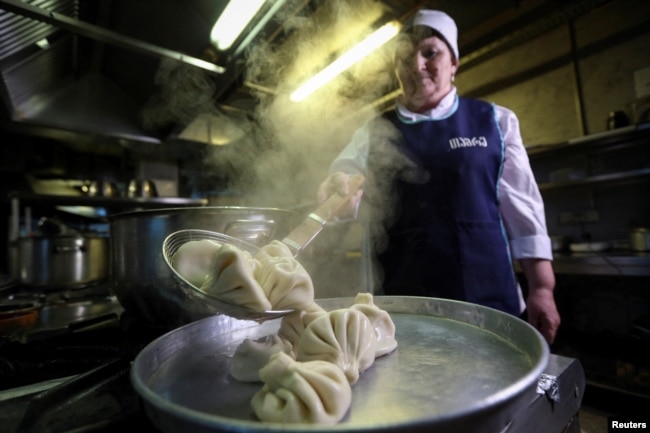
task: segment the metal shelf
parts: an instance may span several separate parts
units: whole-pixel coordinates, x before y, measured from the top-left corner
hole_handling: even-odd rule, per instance
[[[161,197],[143,198],[109,197],[71,196],[36,194],[9,194],[10,199],[18,199],[22,204],[59,206],[79,206],[100,207],[115,210],[138,208],[154,208],[196,206],[204,206],[208,203],[206,199],[194,199],[178,197]]]
[[[577,187],[584,186],[607,183],[631,181],[640,179],[650,177],[650,168],[643,168],[641,169],[603,174],[572,180],[556,182],[550,182],[540,183],[538,186],[541,191],[548,190],[571,187]]]
[[[644,277],[650,276],[650,252],[616,251],[609,251],[601,253],[554,253],[553,264],[553,269],[556,274],[573,275],[583,275],[622,276],[631,277],[635,276]],[[515,260],[515,270],[520,273],[524,272]]]
[[[615,148],[619,150],[629,147],[639,145],[644,145],[650,135],[650,123],[644,123],[613,130],[589,135],[569,140],[565,142],[554,144],[533,146],[526,149],[531,160],[541,158],[550,157],[554,157],[560,154],[570,154],[568,153],[581,154],[587,152],[597,152]]]
[[[13,192],[8,194],[7,203],[11,210],[9,223],[10,227],[9,239],[14,240],[20,238],[21,228],[21,212],[28,212],[24,218],[26,232],[31,231],[31,215],[54,209],[66,212],[70,216],[82,217],[82,220],[101,223],[106,222],[110,215],[131,211],[195,206],[199,207],[207,205],[207,199],[192,199],[176,197],[131,198],[123,197],[99,197],[34,194],[22,194]]]

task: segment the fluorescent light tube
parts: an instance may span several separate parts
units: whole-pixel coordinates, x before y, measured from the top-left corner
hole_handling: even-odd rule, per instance
[[[266,23],[273,17],[278,10],[282,7],[286,0],[276,0],[266,14],[256,25],[248,34],[246,37],[237,48],[234,54],[236,57],[240,54],[257,35]]]
[[[348,51],[314,76],[307,81],[291,94],[290,99],[296,102],[302,101],[321,87],[383,45],[399,33],[401,26],[400,22],[395,21],[391,21],[378,29]]]
[[[226,7],[212,28],[210,37],[211,41],[219,49],[223,51],[231,47],[233,43],[240,34],[253,18],[265,2],[265,0],[231,0]]]

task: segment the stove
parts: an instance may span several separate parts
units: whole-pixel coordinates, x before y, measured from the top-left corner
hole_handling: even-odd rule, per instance
[[[136,426],[140,432],[159,432],[143,413],[138,396],[131,386],[129,377],[130,363],[144,346],[169,330],[148,324],[124,311],[106,282],[79,288],[43,289],[16,287],[0,292],[0,311],[23,311],[34,309],[38,311],[38,317],[32,325],[6,329],[0,335],[0,426],[0,431],[10,433],[104,432],[113,431],[121,426]]]
[[[129,374],[131,362],[143,347],[170,330],[146,323],[123,310],[106,285],[102,284],[75,290],[36,291],[19,287],[9,293],[2,292],[0,308],[5,309],[19,305],[23,308],[37,304],[41,313],[37,322],[31,329],[0,336],[0,431],[4,433],[93,433],[114,432],[121,427],[133,428],[142,433],[161,433],[146,415],[142,401],[132,387]],[[585,387],[584,371],[578,360],[552,354],[545,374],[540,378],[537,391],[531,398],[531,403],[502,433],[580,433],[578,414]]]
[[[76,432],[103,433],[114,432],[121,427],[135,427],[137,431],[144,433],[160,433],[144,414],[138,397],[131,387],[128,374],[130,363],[124,359],[120,359],[106,363],[83,374],[46,381],[0,392],[0,422],[7,433],[51,433]]]

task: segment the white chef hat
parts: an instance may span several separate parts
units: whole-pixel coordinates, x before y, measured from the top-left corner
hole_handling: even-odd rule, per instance
[[[456,59],[459,59],[459,54],[457,38],[458,31],[454,20],[447,14],[441,11],[424,9],[417,11],[408,24],[410,26],[419,25],[428,27],[436,31],[442,35],[455,54]]]

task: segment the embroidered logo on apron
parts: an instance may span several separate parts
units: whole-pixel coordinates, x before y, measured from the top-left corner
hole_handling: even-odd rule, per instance
[[[465,137],[457,137],[449,139],[450,148],[453,149],[469,147],[487,147],[488,144],[485,136],[481,136],[477,137],[471,137],[473,138]]]

